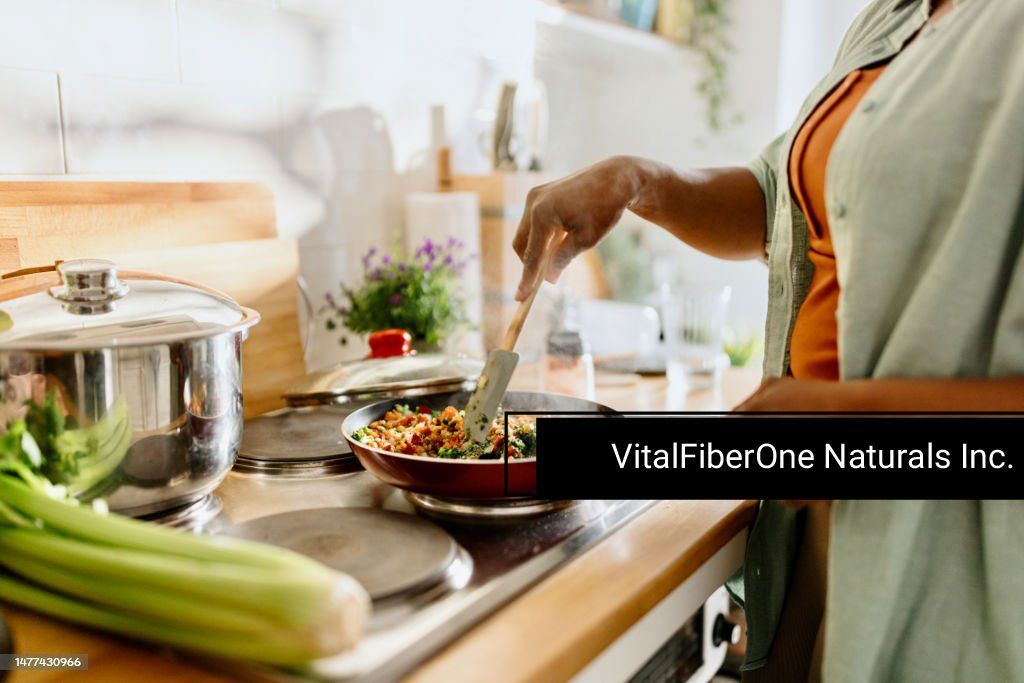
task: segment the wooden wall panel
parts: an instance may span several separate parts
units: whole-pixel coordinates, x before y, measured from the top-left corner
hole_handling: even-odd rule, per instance
[[[282,406],[280,394],[305,372],[299,327],[297,277],[299,271],[298,250],[294,240],[277,240],[273,194],[262,184],[248,183],[26,182],[0,182],[0,273],[85,256],[110,258],[126,269],[144,270],[196,281],[226,292],[240,303],[260,312],[262,319],[244,346],[244,388],[247,417]]]

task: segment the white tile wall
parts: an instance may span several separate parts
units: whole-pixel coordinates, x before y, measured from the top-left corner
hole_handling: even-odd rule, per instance
[[[346,18],[351,16],[356,6],[360,4],[357,0],[277,0],[278,6],[283,10],[327,18]]]
[[[481,103],[491,106],[502,79],[543,77],[551,99],[549,169],[562,172],[614,152],[642,153],[680,163],[713,164],[747,159],[774,131],[776,36],[766,28],[777,22],[780,0],[734,0],[738,104],[753,112],[744,125],[723,136],[709,137],[703,127],[703,105],[694,94],[694,55],[655,39],[570,16],[531,0],[0,0],[0,137],[0,176],[51,175],[153,179],[256,179],[267,183],[276,195],[280,233],[300,238],[304,272],[319,306],[325,291],[359,275],[359,257],[370,246],[388,247],[402,231],[402,195],[430,187],[434,162],[428,154],[431,104],[444,103],[451,137],[475,148],[478,132],[467,133]],[[317,334],[315,365],[362,353],[361,345],[339,346],[335,334]],[[739,276],[703,261],[687,260],[686,267],[706,278]]]
[[[99,74],[146,79],[172,79],[177,77],[177,63],[174,33],[174,0],[1,0],[0,5],[0,24],[3,28],[0,44],[0,65],[37,69]]]
[[[3,143],[0,147],[0,167],[14,169],[23,174],[44,174],[63,173],[65,169],[62,149],[58,81],[55,73],[9,69],[0,69],[0,92],[5,94],[0,100],[0,129],[3,133]]]
[[[337,27],[294,14],[278,12],[271,8],[256,6],[236,0],[177,0],[182,81],[233,87],[241,86],[278,91],[297,91],[316,92],[322,87],[325,62],[324,44]]]
[[[153,83],[66,74],[61,79],[68,172],[74,173],[125,173],[186,175],[192,173],[204,177],[260,171],[279,171],[281,166],[277,151],[279,117],[276,96],[268,93],[175,83]]]

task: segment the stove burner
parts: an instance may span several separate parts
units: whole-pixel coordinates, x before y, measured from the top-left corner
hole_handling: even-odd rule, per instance
[[[407,491],[405,495],[409,501],[426,512],[446,516],[500,519],[519,518],[539,515],[573,506],[578,501],[566,500],[546,500],[527,498],[521,498],[486,500],[473,500],[445,499]]]
[[[469,561],[454,540],[442,529],[416,516],[374,508],[320,508],[282,513],[243,522],[224,530],[225,535],[278,545],[309,556],[333,568],[350,574],[364,586],[375,602],[423,592],[447,581],[453,576],[467,574],[465,563]]]
[[[222,511],[222,503],[216,495],[209,494],[197,500],[182,506],[149,515],[143,516],[142,519],[163,525],[190,531],[199,531]]]
[[[252,459],[239,455],[234,466],[234,471],[243,474],[264,476],[305,478],[329,476],[357,472],[363,469],[353,454],[345,455],[326,458],[304,460],[292,460],[280,462]]]
[[[341,425],[345,414],[335,409],[290,409],[246,420],[244,424],[243,438],[235,466],[236,471],[252,474],[305,477],[330,475],[358,471],[361,467],[342,436]]]
[[[275,461],[302,460],[331,457],[352,453],[343,437],[341,429],[344,414],[332,411],[304,409],[293,409],[245,420],[240,454],[251,459]]]

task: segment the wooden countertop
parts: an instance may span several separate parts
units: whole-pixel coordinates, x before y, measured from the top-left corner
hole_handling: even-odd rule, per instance
[[[750,501],[664,501],[656,504],[624,527],[535,586],[427,662],[409,678],[417,683],[465,680],[468,671],[487,672],[488,681],[558,680],[570,677],[617,638],[753,520],[755,505]],[[88,653],[89,672],[14,672],[9,682],[81,680],[123,680],[220,682],[228,679],[187,660],[186,656],[56,622],[29,612],[4,606],[18,652],[29,654]],[[726,410],[751,392],[758,385],[758,374],[745,371],[727,371],[719,391],[704,390],[687,394],[669,386],[664,379],[598,375],[598,400],[621,410]]]

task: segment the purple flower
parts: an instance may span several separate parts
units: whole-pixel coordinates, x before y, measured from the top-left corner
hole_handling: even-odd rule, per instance
[[[441,246],[434,244],[428,237],[424,242],[422,246],[417,249],[416,253],[416,257],[425,256],[431,261],[436,256],[436,252]]]
[[[352,310],[347,306],[342,306],[338,309],[340,313],[340,314],[345,315],[349,314]]]
[[[396,265],[399,272],[404,272],[408,266],[404,263],[400,263]]]
[[[450,266],[452,265],[454,261],[451,255],[452,254],[450,254],[445,257],[443,264],[446,266]]]
[[[390,296],[388,300],[389,304],[395,306],[401,303],[403,297],[401,293],[395,293]]]
[[[372,258],[376,254],[377,250],[376,247],[371,247],[362,258],[362,262],[364,269],[368,269]]]
[[[332,293],[328,292],[325,294],[325,298],[328,304],[332,307],[337,308],[336,302]]]
[[[458,246],[458,240],[454,237],[449,237],[447,244],[448,248],[453,248]]]
[[[431,270],[432,266],[432,262],[428,261],[428,262],[424,264],[423,268],[424,272],[428,272]]]
[[[369,279],[373,281],[377,281],[381,279],[381,272],[380,268],[377,268],[370,274]]]
[[[383,265],[390,265],[392,261],[392,257],[389,255],[384,255],[381,261]]]

